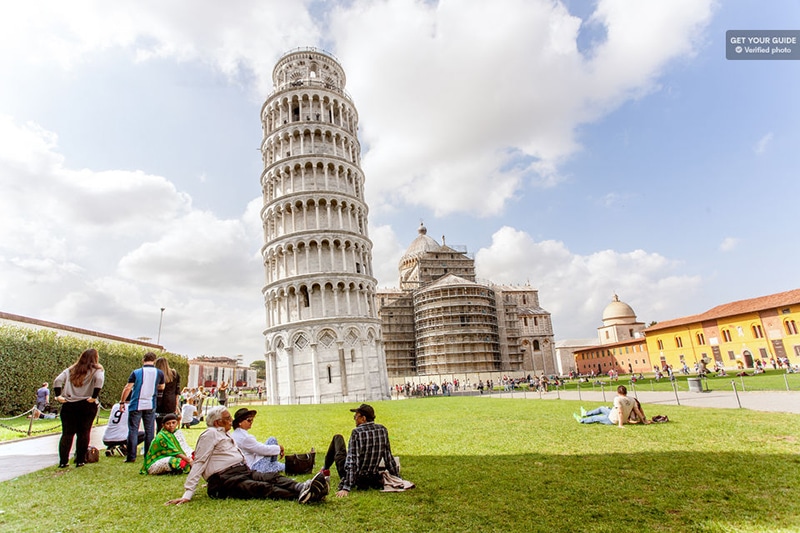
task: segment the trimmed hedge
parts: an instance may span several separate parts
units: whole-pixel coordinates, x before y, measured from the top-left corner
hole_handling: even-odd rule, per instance
[[[53,398],[52,383],[61,371],[73,364],[84,350],[94,348],[98,350],[100,363],[105,368],[105,383],[100,395],[101,404],[109,409],[118,399],[132,370],[141,366],[143,354],[152,350],[139,345],[109,342],[60,334],[54,331],[29,329],[15,326],[1,325],[0,330],[0,413],[8,417],[25,412],[35,405],[36,392],[46,380],[50,385],[52,406],[58,405]],[[170,364],[181,376],[181,382],[185,383],[188,376],[188,361],[186,357],[162,351],[156,355],[167,357]]]

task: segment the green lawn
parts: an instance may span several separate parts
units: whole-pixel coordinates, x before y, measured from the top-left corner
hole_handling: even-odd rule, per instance
[[[139,465],[124,464],[121,458],[101,457],[100,463],[77,469],[48,469],[0,484],[0,529],[7,531],[149,531],[414,532],[577,531],[600,532],[694,531],[711,532],[787,532],[800,530],[800,486],[798,446],[800,427],[797,415],[660,405],[654,414],[668,414],[671,423],[620,428],[597,425],[578,425],[572,418],[578,402],[459,397],[375,403],[378,420],[389,428],[395,454],[401,457],[402,475],[419,486],[406,493],[353,492],[347,500],[330,497],[325,503],[304,507],[288,501],[214,501],[201,488],[192,502],[180,507],[164,507],[164,501],[181,496],[183,477],[150,477],[138,475]],[[275,434],[291,453],[318,449],[318,468],[333,432],[348,434],[353,423],[348,404],[309,406],[260,406],[253,432],[262,439]],[[184,430],[193,442],[202,429]]]

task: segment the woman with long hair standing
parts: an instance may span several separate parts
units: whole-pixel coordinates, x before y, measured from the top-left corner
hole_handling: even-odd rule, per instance
[[[169,414],[179,414],[178,408],[180,393],[180,377],[177,371],[170,367],[168,361],[165,357],[158,357],[155,362],[155,366],[164,373],[165,385],[162,395],[157,398],[156,417],[157,432],[161,430],[164,417]]]
[[[86,349],[74,364],[60,373],[53,383],[56,400],[62,405],[60,415],[62,426],[62,434],[59,445],[59,468],[67,468],[74,437],[77,435],[75,462],[76,467],[84,466],[90,439],[91,428],[98,409],[98,395],[104,383],[104,369],[99,363],[99,355],[96,349]]]

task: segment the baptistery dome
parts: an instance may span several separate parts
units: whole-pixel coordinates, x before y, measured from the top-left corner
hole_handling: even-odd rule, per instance
[[[602,316],[604,326],[624,324],[632,324],[636,323],[636,315],[633,309],[627,304],[619,300],[619,296],[615,294],[613,300],[605,309]]]

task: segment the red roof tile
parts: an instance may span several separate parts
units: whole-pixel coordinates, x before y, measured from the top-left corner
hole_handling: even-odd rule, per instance
[[[671,327],[696,323],[708,320],[713,320],[771,309],[775,309],[800,304],[800,289],[795,289],[790,291],[749,299],[737,301],[720,305],[700,314],[660,322],[645,329],[646,333]]]

